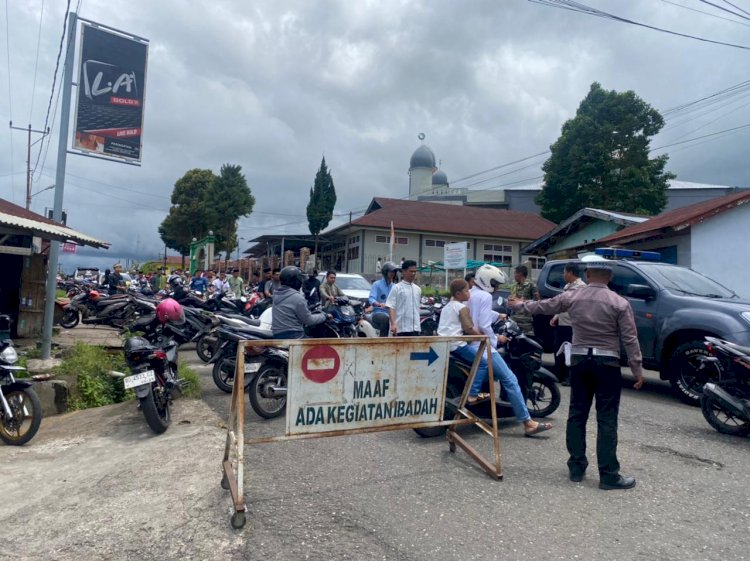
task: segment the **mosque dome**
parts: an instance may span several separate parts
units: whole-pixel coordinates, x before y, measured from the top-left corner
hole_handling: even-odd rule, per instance
[[[424,168],[435,169],[435,156],[431,149],[425,145],[421,145],[412,155],[410,161],[410,168]]]
[[[446,174],[441,170],[437,170],[432,177],[432,185],[448,185],[448,180]]]

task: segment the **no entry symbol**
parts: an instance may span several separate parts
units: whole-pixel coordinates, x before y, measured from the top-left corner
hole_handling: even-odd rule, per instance
[[[301,366],[304,376],[311,381],[317,383],[326,383],[336,376],[340,367],[340,357],[333,347],[325,345],[310,348],[302,357]]]

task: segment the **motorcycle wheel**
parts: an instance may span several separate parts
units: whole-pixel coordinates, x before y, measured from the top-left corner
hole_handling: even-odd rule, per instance
[[[27,388],[22,390],[9,391],[5,396],[12,413],[11,419],[7,419],[0,412],[0,439],[7,444],[19,446],[25,444],[34,437],[40,426],[42,418],[42,408],[40,400],[33,389]]]
[[[249,397],[250,403],[254,411],[260,416],[268,419],[280,416],[285,412],[286,406],[286,395],[279,397],[275,397],[269,396],[269,387],[273,385],[280,387],[287,387],[287,375],[283,368],[277,365],[271,364],[267,364],[260,368],[258,373],[251,381],[249,387]]]
[[[210,334],[205,334],[199,338],[196,343],[196,353],[201,360],[206,363],[210,362],[216,350],[217,338],[209,335]]]
[[[228,357],[222,357],[215,363],[212,371],[212,375],[214,382],[218,388],[227,393],[232,393],[235,371],[235,362]]]
[[[455,385],[449,382],[446,389],[446,397],[444,413],[442,420],[450,420],[455,417],[456,409],[448,400],[461,398],[462,389]],[[417,428],[413,429],[420,437],[429,438],[445,435],[448,427],[442,426],[440,427],[431,427]]]
[[[677,347],[671,356],[669,364],[670,372],[669,378],[674,395],[687,404],[700,407],[702,394],[702,389],[706,382],[711,381],[709,377],[710,371],[706,370],[702,373],[698,370],[702,365],[701,359],[710,355],[703,342],[696,340],[684,344]]]
[[[140,400],[140,406],[147,423],[151,430],[157,434],[165,432],[169,425],[171,420],[171,416],[169,406],[169,401],[165,393],[164,388],[159,387],[158,396],[154,391],[153,385],[147,396]]]
[[[548,416],[554,412],[559,407],[561,399],[561,394],[556,382],[544,378],[535,378],[529,391],[526,402],[530,414],[532,418],[543,418]]]
[[[750,421],[734,416],[731,412],[727,411],[717,402],[709,396],[703,395],[701,398],[701,407],[703,415],[707,422],[716,430],[720,433],[736,436],[745,436],[750,435]],[[722,384],[721,387],[730,394],[741,399],[750,399],[750,390],[747,386],[736,384]]]
[[[63,315],[59,323],[63,328],[70,329],[75,327],[79,323],[80,319],[79,315],[77,311],[72,309],[67,309],[63,311]]]

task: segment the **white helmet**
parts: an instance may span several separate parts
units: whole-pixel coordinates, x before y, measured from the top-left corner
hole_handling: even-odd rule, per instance
[[[508,282],[508,278],[506,274],[496,267],[491,265],[486,264],[477,269],[475,276],[475,284],[488,293],[493,293],[496,286],[504,284]]]

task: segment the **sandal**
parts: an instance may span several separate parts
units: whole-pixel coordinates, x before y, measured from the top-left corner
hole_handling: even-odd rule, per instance
[[[553,426],[551,423],[543,422],[538,422],[537,426],[533,429],[524,432],[524,436],[529,437],[533,437],[538,434],[544,432],[553,428]]]
[[[489,398],[491,394],[487,393],[480,393],[475,396],[469,396],[467,399],[466,404],[469,405],[473,405]]]

